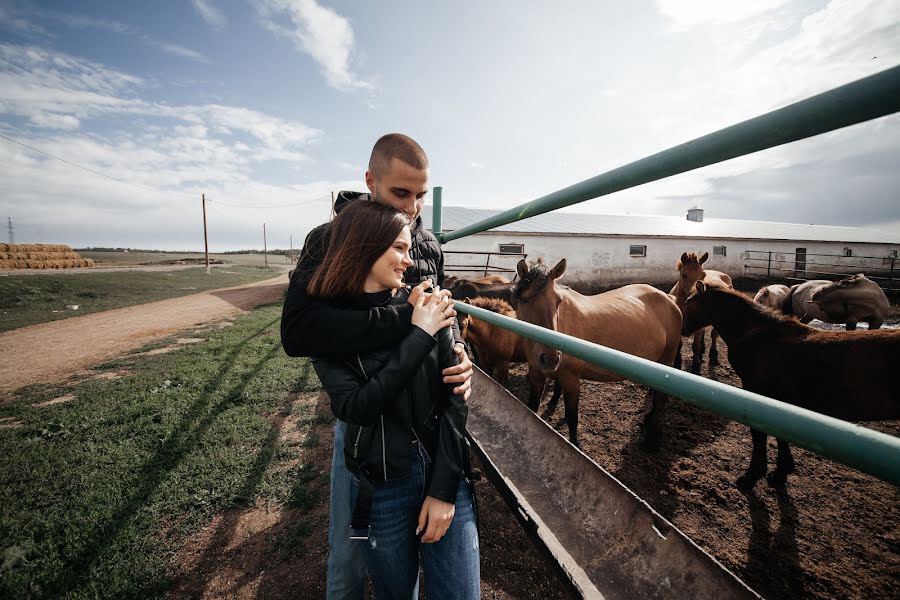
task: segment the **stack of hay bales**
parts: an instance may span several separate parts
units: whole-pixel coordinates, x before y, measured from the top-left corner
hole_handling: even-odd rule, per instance
[[[82,267],[93,267],[95,262],[91,259],[84,259],[69,246],[58,244],[8,244],[0,243],[0,269],[56,269]]]

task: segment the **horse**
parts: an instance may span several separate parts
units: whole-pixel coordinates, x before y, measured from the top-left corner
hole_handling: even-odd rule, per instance
[[[675,267],[680,273],[679,279],[669,293],[674,296],[679,309],[683,310],[685,301],[692,291],[696,281],[716,281],[731,287],[732,281],[730,276],[722,272],[711,270],[705,270],[702,265],[709,259],[708,251],[699,257],[695,252],[684,252]],[[703,356],[705,352],[705,330],[698,330],[694,335],[692,346],[692,361],[691,372],[695,374],[700,373]],[[709,366],[719,365],[717,343],[718,334],[713,327],[711,334],[711,343],[709,355]],[[681,355],[680,348],[675,364],[675,368],[681,368]]]
[[[791,287],[790,292],[782,306],[782,310],[785,314],[796,315],[804,324],[816,319],[830,323],[843,323],[848,331],[855,330],[859,321],[867,322],[869,330],[879,329],[890,307],[889,302],[882,288],[860,273],[836,282],[825,280],[812,280]]]
[[[451,297],[456,300],[463,300],[467,298],[483,297],[490,298],[501,299],[509,303],[511,300],[513,290],[516,284],[510,283],[484,284],[466,280],[459,280],[455,286],[451,289]]]
[[[671,296],[649,285],[633,284],[592,296],[585,296],[556,281],[566,270],[566,260],[562,259],[552,270],[541,263],[530,266],[522,259],[517,266],[519,281],[514,291],[512,304],[521,320],[667,365],[672,365],[681,343],[681,312]],[[596,381],[621,381],[624,377],[533,341],[528,355],[530,392],[529,407],[536,412],[539,406],[546,376],[554,377],[562,386],[566,417],[571,443],[578,445],[577,428],[581,378]],[[663,424],[666,395],[653,389],[651,408],[641,423],[647,431],[646,442],[649,447],[657,446]]]
[[[782,308],[786,299],[790,293],[790,288],[782,284],[773,284],[760,289],[754,297],[754,301],[762,305],[779,310]]]
[[[683,333],[687,334],[710,325],[717,329],[728,347],[730,363],[740,378],[744,389],[817,412],[848,421],[870,421],[900,418],[900,400],[894,370],[900,362],[900,330],[860,331],[825,331],[810,327],[778,312],[754,302],[745,296],[720,284],[698,281],[693,294],[685,301]],[[749,489],[767,472],[767,434],[752,428],[752,454],[748,470],[737,481],[738,488]],[[766,479],[774,487],[783,487],[795,467],[789,444],[779,438],[776,468]]]
[[[504,386],[508,383],[509,363],[514,362],[527,362],[526,339],[510,331],[466,314],[459,321],[460,330],[463,338],[473,349],[477,355],[479,366],[492,378],[495,368],[497,373],[496,380]],[[466,298],[464,302],[510,318],[516,318],[516,313],[508,303],[502,299],[484,298]]]
[[[470,281],[475,283],[484,284],[510,283],[509,279],[502,275],[490,275],[475,279],[467,279],[454,276],[448,276],[444,278],[444,289],[451,289],[451,290],[461,282]]]

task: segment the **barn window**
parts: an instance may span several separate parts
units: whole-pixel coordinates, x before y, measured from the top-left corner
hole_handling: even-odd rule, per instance
[[[499,252],[502,254],[524,254],[524,244],[499,244]]]
[[[635,257],[646,257],[646,245],[629,245],[629,252],[630,256]]]
[[[725,257],[726,255],[726,246],[714,246],[713,249],[713,255],[716,256],[720,256]]]
[[[851,257],[852,255],[852,249],[848,248],[849,247],[844,247],[843,250],[843,256],[846,257]]]

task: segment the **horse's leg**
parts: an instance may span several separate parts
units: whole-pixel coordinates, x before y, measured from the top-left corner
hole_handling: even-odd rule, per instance
[[[509,362],[504,360],[498,360],[496,366],[497,374],[496,381],[505,387],[507,385],[509,377]]]
[[[872,320],[868,321],[868,326],[870,331],[879,329],[882,325],[883,324],[883,320],[878,319],[876,320]]]
[[[847,322],[845,325],[846,330],[849,331],[853,331],[857,329],[857,325],[856,321],[852,321],[854,322]]]
[[[787,481],[787,476],[795,471],[795,465],[789,445],[786,441],[779,439],[777,441],[778,453],[777,457],[776,470],[767,476],[767,482],[774,487],[779,488],[783,488]]]
[[[682,358],[681,354],[683,343],[683,341],[680,337],[678,346],[677,351],[674,358],[673,367],[680,370],[682,367]]]
[[[578,415],[580,395],[580,378],[576,375],[570,373],[566,373],[559,378],[557,380],[563,391],[564,404],[565,410],[565,416],[569,429],[570,442],[577,447],[579,446],[577,431],[578,425]]]
[[[711,342],[709,354],[709,366],[718,366],[719,364],[718,358],[717,339],[719,336],[715,328],[711,328]]]
[[[767,433],[751,428],[752,446],[752,454],[750,464],[746,473],[739,478],[736,483],[737,487],[742,490],[750,490],[760,478],[765,475],[767,468],[767,457],[766,453],[767,441]]]
[[[644,432],[644,445],[649,449],[655,450],[659,448],[662,435],[662,431],[665,419],[665,409],[668,396],[664,393],[650,388],[649,392],[651,399],[651,407],[649,411],[641,420],[640,425]]]
[[[528,406],[533,412],[537,412],[543,395],[546,378],[538,369],[529,366],[527,377],[530,385],[530,392]]]
[[[554,414],[557,408],[559,400],[562,395],[562,385],[558,379],[553,379],[553,390],[551,398],[544,413],[544,419],[547,419]]]
[[[704,351],[704,347],[705,329],[701,329],[694,333],[694,339],[692,345],[692,349],[693,353],[692,360],[691,372],[695,374],[700,374],[701,370],[702,359]]]

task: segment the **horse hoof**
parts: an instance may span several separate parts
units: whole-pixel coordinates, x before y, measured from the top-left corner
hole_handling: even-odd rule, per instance
[[[738,489],[742,491],[750,491],[764,474],[764,472],[757,472],[749,471],[739,478],[738,478],[735,484]]]
[[[782,490],[786,487],[787,479],[787,474],[776,470],[766,476],[766,480],[769,486],[777,489]]]
[[[693,363],[691,367],[691,373],[696,375],[700,375],[701,373],[701,364],[699,363]]]
[[[719,361],[717,357],[710,357],[709,362],[709,366],[718,366],[720,365]]]

